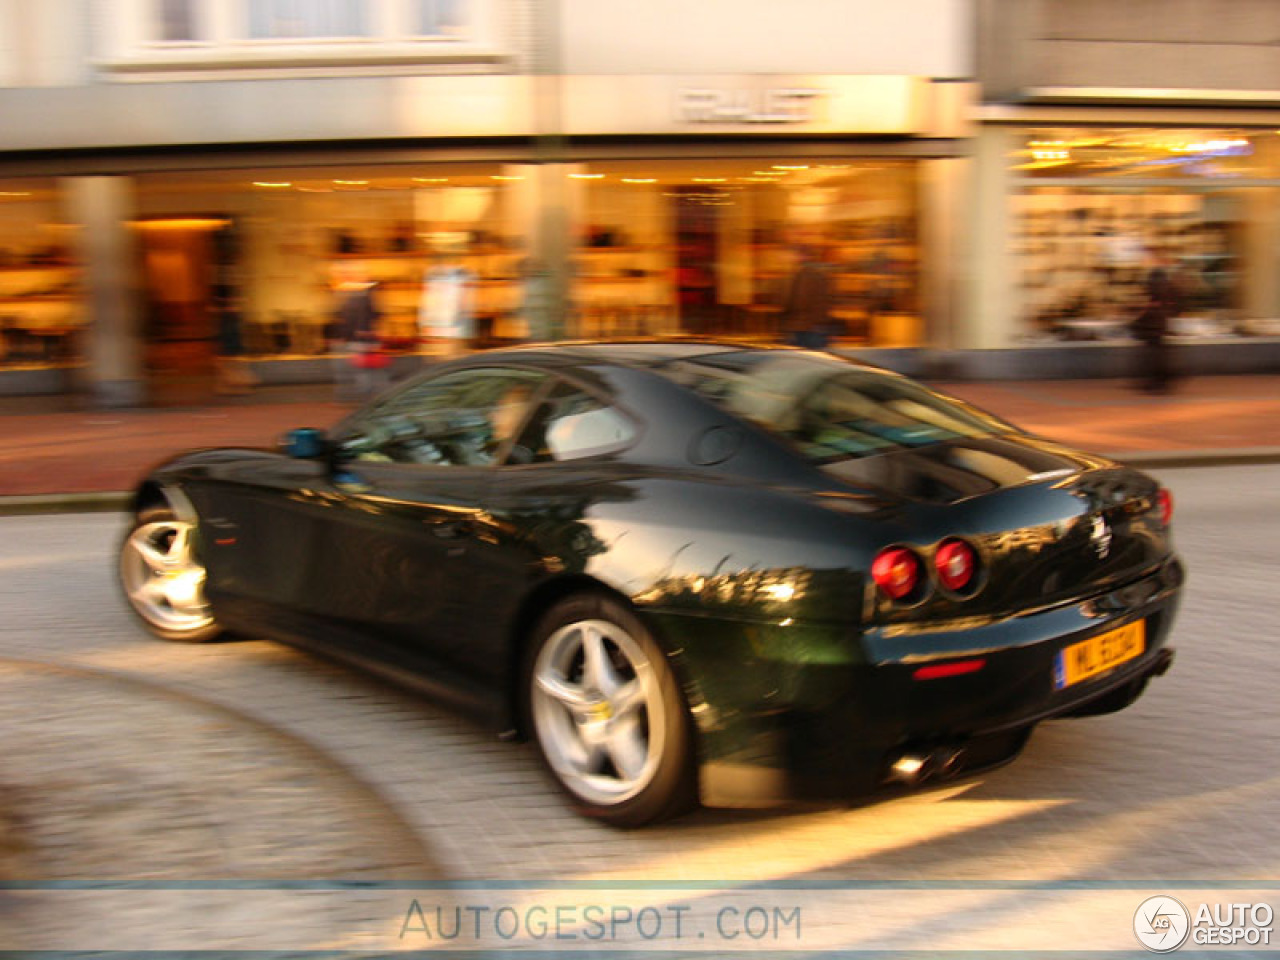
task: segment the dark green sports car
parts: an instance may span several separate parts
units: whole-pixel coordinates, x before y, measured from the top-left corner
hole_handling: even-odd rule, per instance
[[[329,431],[297,429],[278,450],[226,449],[191,452],[158,466],[140,485],[119,561],[123,589],[149,629],[169,640],[206,641],[227,630],[316,647],[478,712],[498,732],[530,735],[556,781],[585,814],[631,826],[674,815],[696,803],[753,807],[802,798],[841,799],[989,767],[1015,757],[1039,720],[1120,710],[1172,661],[1166,646],[1184,577],[1170,542],[1171,498],[1138,471],[1043,440],[901,376],[816,352],[685,342],[563,345],[490,352],[438,365],[382,395]]]

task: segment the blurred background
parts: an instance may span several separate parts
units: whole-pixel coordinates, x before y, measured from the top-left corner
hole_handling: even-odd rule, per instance
[[[1271,371],[1280,357],[1280,66],[1269,40],[1280,34],[1280,7],[1269,0],[901,0],[699,0],[41,0],[0,0],[0,396],[79,395],[102,407],[202,400],[218,388],[219,357],[243,364],[245,383],[327,383],[347,348],[336,305],[350,289],[372,289],[380,338],[400,372],[448,349],[550,339],[681,335],[788,340],[788,292],[802,265],[818,264],[827,283],[834,346],[907,371],[959,378],[1116,377],[1131,368],[1132,327],[1153,253],[1168,257],[1186,295],[1171,332],[1182,342],[1185,373]]]

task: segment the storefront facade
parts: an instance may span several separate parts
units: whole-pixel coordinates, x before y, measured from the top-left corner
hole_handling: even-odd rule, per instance
[[[105,403],[200,399],[223,354],[239,355],[266,381],[325,380],[346,346],[334,309],[344,290],[373,283],[382,342],[405,358],[438,353],[459,329],[481,344],[582,337],[707,336],[779,341],[794,336],[786,308],[790,280],[805,262],[819,263],[832,291],[826,335],[851,348],[912,350],[949,340],[956,293],[951,285],[972,85],[956,80],[966,72],[961,2],[922,0],[903,17],[878,14],[855,43],[811,42],[847,13],[840,4],[809,0],[792,12],[715,2],[685,16],[680,42],[707,51],[697,74],[671,73],[672,36],[658,11],[621,37],[616,26],[627,5],[563,3],[553,24],[535,0],[375,4],[282,5],[237,0],[230,19],[213,3],[102,4],[121,15],[72,29],[75,4],[52,0],[35,18],[99,45],[95,73],[61,76],[56,64],[27,63],[28,79],[0,92],[8,122],[0,144],[0,365],[10,392],[88,390]],[[903,29],[915,29],[920,45],[910,53],[882,54]],[[754,50],[724,44],[726,27],[750,33]],[[467,314],[465,323],[446,323],[445,301]],[[826,73],[786,72],[799,62],[828,68]],[[554,57],[544,41],[553,29],[561,42]]]
[[[1110,11],[1052,0],[1011,3],[989,0],[980,4],[979,70],[985,101],[977,111],[970,285],[954,369],[972,376],[1125,376],[1133,369],[1134,322],[1144,308],[1147,277],[1157,264],[1174,275],[1182,308],[1170,327],[1182,368],[1189,372],[1241,372],[1273,369],[1280,360],[1280,219],[1280,141],[1277,137],[1279,74],[1241,68],[1266,61],[1265,26],[1278,20],[1274,5],[1232,0],[1224,4],[1163,5],[1140,2]]]
[[[775,87],[736,78],[700,78],[696,89],[663,77],[630,83],[641,115],[610,113],[607,134],[591,129],[598,87],[589,77],[574,80],[581,101],[570,109],[572,141],[553,157],[535,142],[485,143],[486,160],[448,158],[467,151],[447,141],[438,149],[386,147],[338,166],[301,153],[258,167],[248,151],[228,170],[197,155],[181,158],[180,169],[135,170],[109,180],[111,199],[128,211],[118,222],[97,224],[126,262],[112,282],[123,318],[111,332],[96,322],[85,278],[89,211],[77,199],[78,176],[5,180],[0,205],[6,225],[4,281],[5,366],[62,368],[62,379],[46,375],[47,389],[70,389],[97,337],[134,356],[134,364],[117,367],[121,380],[139,380],[153,400],[195,401],[215,374],[219,354],[240,355],[267,381],[323,380],[347,346],[335,322],[335,303],[352,283],[374,283],[382,339],[394,353],[429,355],[445,350],[438,305],[459,270],[465,278],[469,338],[482,345],[549,339],[660,336],[732,337],[779,343],[795,335],[785,311],[791,279],[805,260],[819,262],[831,279],[832,323],[823,333],[847,348],[917,349],[937,338],[944,321],[930,310],[955,212],[947,206],[961,176],[963,141],[925,126],[942,109],[958,109],[955,85],[936,85],[910,78],[780,77]],[[868,81],[880,91],[878,115],[851,119],[838,117],[837,87],[850,105],[865,102]],[[655,103],[675,110],[659,132],[642,114]],[[545,218],[557,208],[567,242],[552,243]],[[547,299],[556,267],[564,277],[563,309]],[[822,115],[797,112],[825,98]],[[779,134],[755,134],[760,123]]]

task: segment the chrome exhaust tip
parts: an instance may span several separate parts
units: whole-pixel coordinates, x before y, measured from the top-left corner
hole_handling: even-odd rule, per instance
[[[896,757],[890,765],[885,778],[885,782],[914,786],[929,780],[947,778],[960,770],[964,750],[954,747],[939,747],[927,752],[911,751],[905,752]]]
[[[891,782],[913,785],[924,779],[929,758],[927,754],[909,753],[903,753],[890,765],[887,779]]]

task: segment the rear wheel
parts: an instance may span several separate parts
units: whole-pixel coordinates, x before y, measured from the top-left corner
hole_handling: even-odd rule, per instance
[[[168,507],[152,507],[140,511],[120,547],[119,572],[122,588],[133,610],[153,633],[166,640],[192,642],[209,641],[221,633],[204,594],[206,573],[194,550],[195,526],[180,519]]]
[[[560,602],[544,617],[535,634],[525,672],[529,724],[548,769],[583,814],[619,826],[637,826],[678,815],[693,806],[695,775],[689,717],[677,682],[661,648],[637,617],[623,605],[603,596],[584,594]]]

